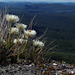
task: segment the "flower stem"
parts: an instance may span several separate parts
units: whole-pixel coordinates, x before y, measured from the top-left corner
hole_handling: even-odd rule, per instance
[[[14,41],[15,33],[13,33],[12,39],[12,43]]]
[[[17,39],[18,39],[20,35],[21,30],[20,29],[17,37]]]
[[[20,55],[25,52],[25,47],[26,49],[29,39],[29,37],[27,41],[27,42],[24,47],[21,53],[18,53],[17,59],[19,60]]]
[[[21,55],[24,51],[25,53],[25,49],[28,43],[29,39],[29,38],[28,36],[27,42],[24,47],[24,48],[21,53]]]
[[[20,29],[17,37],[17,39],[18,41],[18,39],[20,35],[21,30]],[[17,46],[17,42],[16,43],[15,45]]]
[[[6,48],[8,48],[10,44],[11,34],[12,23],[10,23],[10,27],[9,36],[7,43]]]
[[[10,23],[10,28],[9,39],[8,41],[10,42],[11,36],[11,31],[12,23]]]

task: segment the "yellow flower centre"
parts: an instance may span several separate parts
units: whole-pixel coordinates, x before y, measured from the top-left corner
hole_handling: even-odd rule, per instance
[[[28,31],[31,32],[31,30]]]

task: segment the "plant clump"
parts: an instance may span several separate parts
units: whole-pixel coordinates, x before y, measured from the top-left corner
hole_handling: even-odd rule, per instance
[[[0,35],[0,63],[4,63],[6,62],[13,63],[20,62],[20,59],[30,60],[31,62],[35,62],[39,61],[39,60],[42,56],[42,54],[45,42],[44,44],[43,39],[41,42],[38,38],[36,41],[36,36],[37,32],[35,30],[27,28],[28,25],[23,24],[18,22],[20,19],[18,16],[9,14],[6,14],[2,19],[0,27],[0,33],[3,33],[1,34]]]
[[[42,38],[45,34],[47,30],[45,31],[43,35],[39,36],[41,37],[36,36],[37,34],[36,30],[32,29],[32,26],[33,18],[30,25],[22,24],[24,23],[19,23],[20,18],[18,16],[10,14],[5,14],[2,16],[1,14],[0,19],[1,17],[0,22],[0,62],[1,64],[5,64],[6,62],[6,64],[13,63],[20,63],[22,59],[27,61],[27,62],[29,61],[34,63],[38,63],[42,62],[40,63],[44,62],[45,58],[43,57],[45,57],[45,53],[50,50],[56,47],[58,45],[56,45],[53,47],[49,49],[48,50],[49,46],[54,42],[51,42],[51,43],[46,46],[48,47],[44,47],[46,42],[46,38]]]

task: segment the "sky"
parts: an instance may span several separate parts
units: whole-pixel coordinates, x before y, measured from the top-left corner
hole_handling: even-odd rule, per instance
[[[75,2],[75,0],[0,0],[0,2],[9,2],[14,1],[12,2],[17,1],[21,1],[34,2]]]

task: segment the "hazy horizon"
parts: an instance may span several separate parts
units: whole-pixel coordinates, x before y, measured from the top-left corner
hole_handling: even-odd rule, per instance
[[[65,3],[70,2],[75,3],[75,0],[34,0],[36,1],[32,0],[0,0],[0,2],[24,2],[22,1],[29,2],[47,2],[54,3],[58,3],[60,2],[63,3],[61,2]]]

